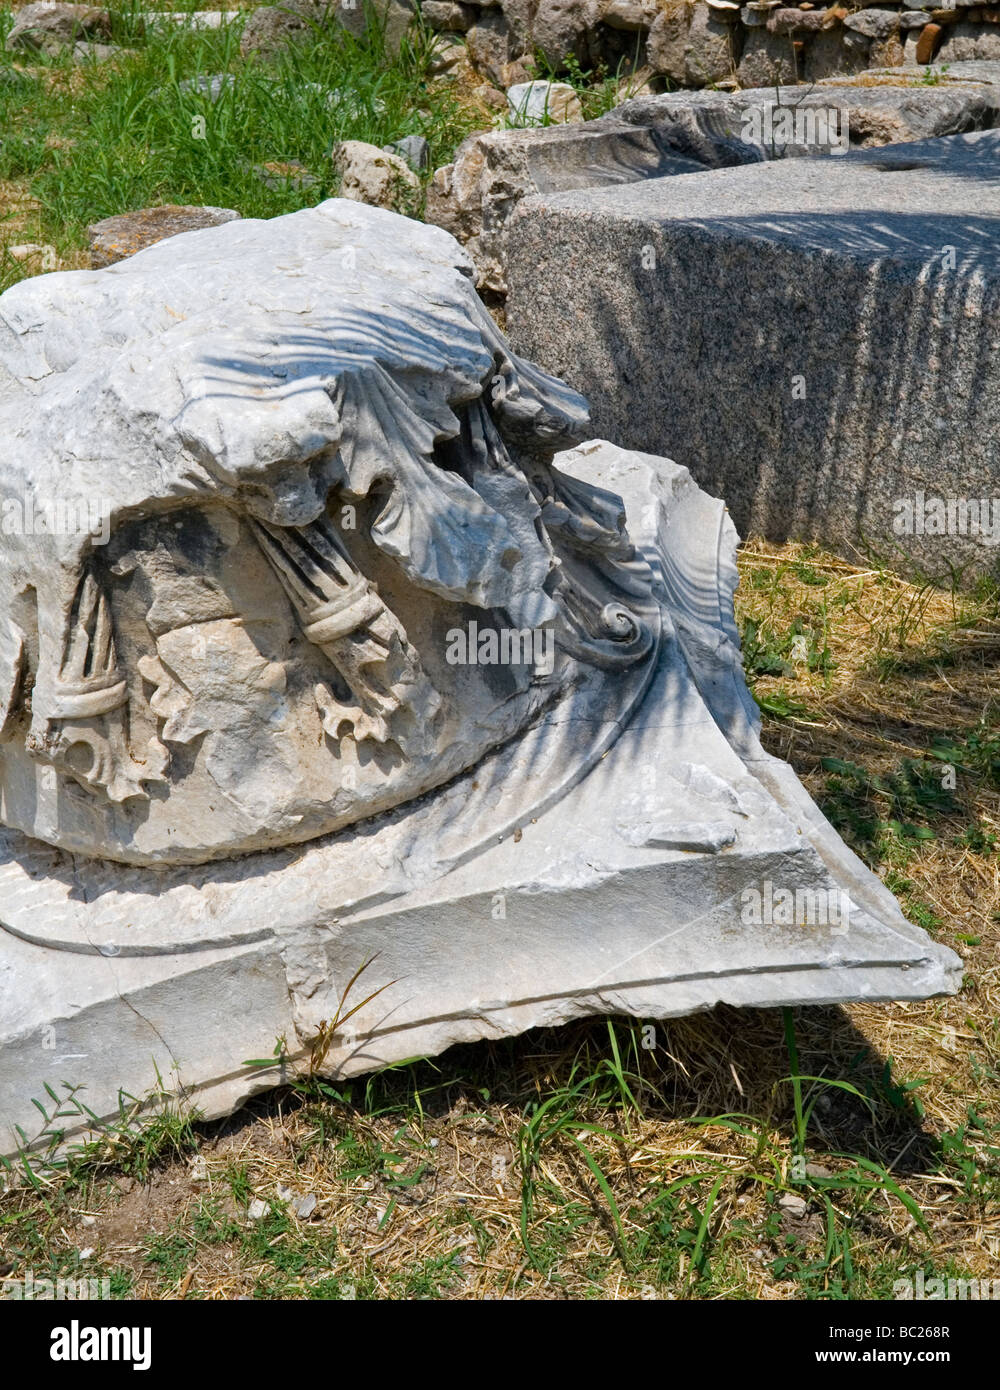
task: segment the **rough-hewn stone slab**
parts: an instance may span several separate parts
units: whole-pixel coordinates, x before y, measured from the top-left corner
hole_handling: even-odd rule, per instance
[[[762,109],[784,107],[804,111],[834,108],[843,113],[851,147],[861,148],[987,129],[1000,125],[1000,63],[958,63],[939,76],[937,85],[927,85],[923,71],[896,69],[867,78],[873,85],[857,85],[834,80],[813,85],[754,88],[731,93],[713,91],[681,92],[635,98],[611,113],[616,121],[655,129],[662,144],[709,167],[723,167],[811,151],[799,141],[754,141],[747,113]]]
[[[498,292],[505,290],[503,235],[507,219],[519,200],[534,193],[626,183],[645,178],[699,170],[699,163],[677,154],[653,127],[640,128],[620,121],[605,120],[537,129],[498,131],[473,135],[462,144],[453,163],[438,170],[428,190],[426,220],[447,230],[465,244],[477,267],[480,287]]]
[[[238,219],[240,215],[236,210],[201,206],[182,206],[169,204],[110,217],[88,227],[88,235],[92,268],[103,268],[125,259],[158,242],[186,232],[215,226]]]
[[[742,92],[688,91],[637,98],[594,121],[533,131],[509,130],[475,134],[460,147],[453,163],[437,171],[428,192],[427,219],[451,232],[466,245],[476,263],[481,287],[500,293],[506,291],[504,235],[507,221],[520,200],[530,195],[637,182],[644,179],[759,162],[789,156],[823,154],[1000,126],[1000,64],[966,63],[937,74],[938,85],[928,85],[916,71],[875,75],[869,87],[838,83],[747,90]]]
[[[509,228],[509,329],[517,347],[567,379],[590,398],[596,429],[631,446],[668,454],[689,466],[699,483],[726,499],[740,528],[780,538],[791,534],[846,548],[866,536],[904,549],[934,571],[959,560],[987,570],[997,561],[997,539],[966,534],[897,536],[894,509],[921,490],[929,497],[1000,498],[1000,133],[985,132],[817,161],[787,161],[527,200],[516,211]]]

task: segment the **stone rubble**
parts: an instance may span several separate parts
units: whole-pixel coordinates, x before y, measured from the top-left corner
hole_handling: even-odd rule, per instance
[[[882,0],[860,5],[794,6],[768,3],[737,5],[726,0],[673,0],[662,6],[650,0],[503,0],[491,6],[423,0],[419,13],[429,28],[465,36],[472,65],[497,87],[528,80],[536,51],[558,71],[571,61],[587,68],[647,67],[662,81],[688,89],[728,83],[746,88],[857,75],[863,71],[912,63],[1000,60],[1000,5],[981,5],[964,0],[940,9],[935,3],[886,5]]]

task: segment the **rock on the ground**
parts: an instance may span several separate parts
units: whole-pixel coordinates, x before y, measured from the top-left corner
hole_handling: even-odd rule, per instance
[[[435,37],[428,56],[428,70],[431,75],[438,78],[457,76],[459,70],[468,60],[467,47],[460,35],[441,33]]]
[[[256,54],[265,59],[273,57],[291,46],[306,45],[332,28],[346,29],[357,36],[363,33],[370,21],[378,25],[388,53],[397,54],[415,16],[415,10],[408,0],[371,0],[366,4],[359,3],[350,7],[325,0],[283,0],[282,4],[266,5],[253,10],[246,22],[241,39],[241,53],[245,56]]]
[[[88,227],[91,265],[96,269],[121,261],[162,240],[187,232],[217,226],[240,218],[236,210],[202,206],[164,205],[110,217]]]
[[[9,245],[6,249],[11,259],[29,266],[33,273],[37,273],[53,271],[59,268],[59,262],[54,247],[48,244],[30,243]]]
[[[598,430],[682,458],[701,485],[725,497],[739,528],[775,539],[810,539],[845,553],[866,540],[888,552],[898,544],[928,573],[966,564],[969,574],[994,568],[1000,536],[968,532],[900,538],[896,528],[901,498],[1000,498],[1000,129],[860,151],[822,161],[795,159],[523,200],[507,222],[508,325],[515,345],[588,395]]]
[[[192,94],[206,97],[213,102],[218,101],[222,94],[235,87],[236,79],[233,73],[220,73],[216,74],[202,74],[184,79],[178,83],[177,89],[182,96]]]
[[[126,49],[119,46],[94,42],[79,41],[73,44],[72,49],[73,61],[79,63],[101,63],[110,61],[115,58],[133,56],[136,50]]]
[[[287,0],[286,4],[261,6],[253,11],[246,21],[241,38],[240,51],[243,56],[258,54],[265,58],[273,56],[292,45],[309,42],[319,29],[321,33],[329,22],[330,8],[323,0]]]
[[[528,130],[496,131],[470,136],[457,151],[454,163],[436,171],[427,192],[426,220],[447,229],[465,245],[476,265],[480,288],[501,294],[506,290],[504,235],[507,220],[520,199],[536,192],[622,183],[638,179],[698,171],[701,166],[669,149],[655,129],[643,129],[606,118],[598,121]]]
[[[334,169],[340,177],[340,197],[372,206],[412,214],[418,209],[421,193],[421,182],[403,158],[365,142],[349,140],[335,145],[332,155]]]
[[[320,180],[314,175],[300,161],[267,161],[259,165],[250,166],[255,176],[268,187],[275,189],[283,189],[290,188],[302,190],[319,186]]]
[[[191,11],[144,11],[140,16],[145,26],[152,29],[158,26],[176,26],[200,30],[211,30],[223,28],[226,24],[242,19],[245,12],[240,9],[224,11],[199,10]]]
[[[515,126],[533,126],[581,121],[583,113],[579,95],[573,87],[565,83],[545,81],[534,81],[509,87],[507,95],[511,124]]]
[[[10,50],[20,48],[49,49],[72,45],[76,40],[109,38],[111,34],[111,19],[108,10],[88,5],[64,3],[59,0],[39,0],[20,9],[6,40],[6,47]]]

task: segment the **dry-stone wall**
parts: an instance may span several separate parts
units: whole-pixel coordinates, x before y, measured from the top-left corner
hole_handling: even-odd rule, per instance
[[[466,41],[471,62],[488,80],[502,87],[520,79],[538,56],[557,70],[573,63],[614,67],[623,61],[647,69],[669,86],[698,87],[713,85],[765,86],[772,83],[855,75],[868,69],[920,63],[1000,59],[1000,5],[981,5],[962,0],[940,7],[931,0],[916,3],[847,5],[783,4],[781,0],[756,0],[739,6],[734,0],[504,0],[461,4],[453,0],[422,0],[420,12],[427,26]]]

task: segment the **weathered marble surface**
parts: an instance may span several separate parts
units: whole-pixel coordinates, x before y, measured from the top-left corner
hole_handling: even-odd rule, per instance
[[[685,468],[593,442],[557,460],[567,474],[624,495],[633,535],[656,571],[664,634],[644,698],[629,713],[595,702],[590,718],[566,717],[558,709],[436,795],[297,852],[273,852],[194,870],[126,870],[71,860],[7,834],[0,877],[0,1118],[34,1133],[31,1100],[44,1080],[87,1079],[89,1104],[101,1115],[113,1113],[119,1086],[141,1096],[160,1074],[207,1115],[222,1114],[308,1060],[309,1050],[358,967],[371,960],[347,1006],[388,984],[333,1040],[325,1069],[345,1076],[468,1041],[613,1011],[660,1019],[726,1003],[751,1005],[917,998],[958,988],[962,962],[904,919],[890,894],[838,839],[788,767],[763,751],[742,673],[732,612],[734,530],[724,507],[694,486]],[[768,888],[851,900],[846,921],[792,925],[747,922],[741,904]],[[287,1060],[267,1071],[246,1068],[246,1058],[268,1056],[280,1035],[287,1041]],[[0,1151],[11,1141],[0,1123]]]
[[[762,752],[733,617],[735,532],[726,510],[674,463],[591,441],[583,398],[512,353],[473,292],[471,263],[447,234],[371,208],[337,200],[269,223],[237,222],[172,238],[104,271],[42,276],[0,298],[0,422],[15,445],[0,466],[3,498],[40,508],[48,488],[108,501],[88,530],[9,532],[0,555],[0,1047],[0,1153],[31,1130],[44,1084],[82,1083],[92,1112],[112,1116],[121,1091],[142,1097],[160,1076],[206,1115],[219,1115],[309,1058],[359,969],[369,1002],[329,1044],[325,1069],[345,1075],[466,1041],[611,1010],[663,1018],[727,1001],[738,1005],[924,996],[957,988],[961,962],[904,920],[890,894],[843,846],[787,767]],[[452,660],[454,639],[472,629],[532,639],[483,665]],[[754,896],[792,903],[791,915],[746,916]],[[281,1039],[287,1056],[272,1069],[247,1068]]]
[[[160,243],[104,272],[56,274],[23,282],[0,299],[0,427],[15,446],[0,467],[2,492],[37,517],[60,504],[100,514],[102,530],[9,531],[0,558],[2,732],[0,819],[40,839],[73,852],[135,863],[187,863],[311,839],[443,784],[524,726],[560,693],[586,690],[590,664],[620,666],[649,657],[652,635],[627,613],[648,606],[647,579],[620,533],[614,501],[570,487],[549,467],[553,451],[587,433],[586,405],[574,392],[512,356],[474,292],[464,254],[443,232],[341,199],[273,222],[240,222]],[[547,632],[556,646],[551,669],[540,673],[525,660],[494,666],[450,665],[445,634],[475,618],[482,628]],[[601,567],[582,590],[574,576],[591,558]]]

